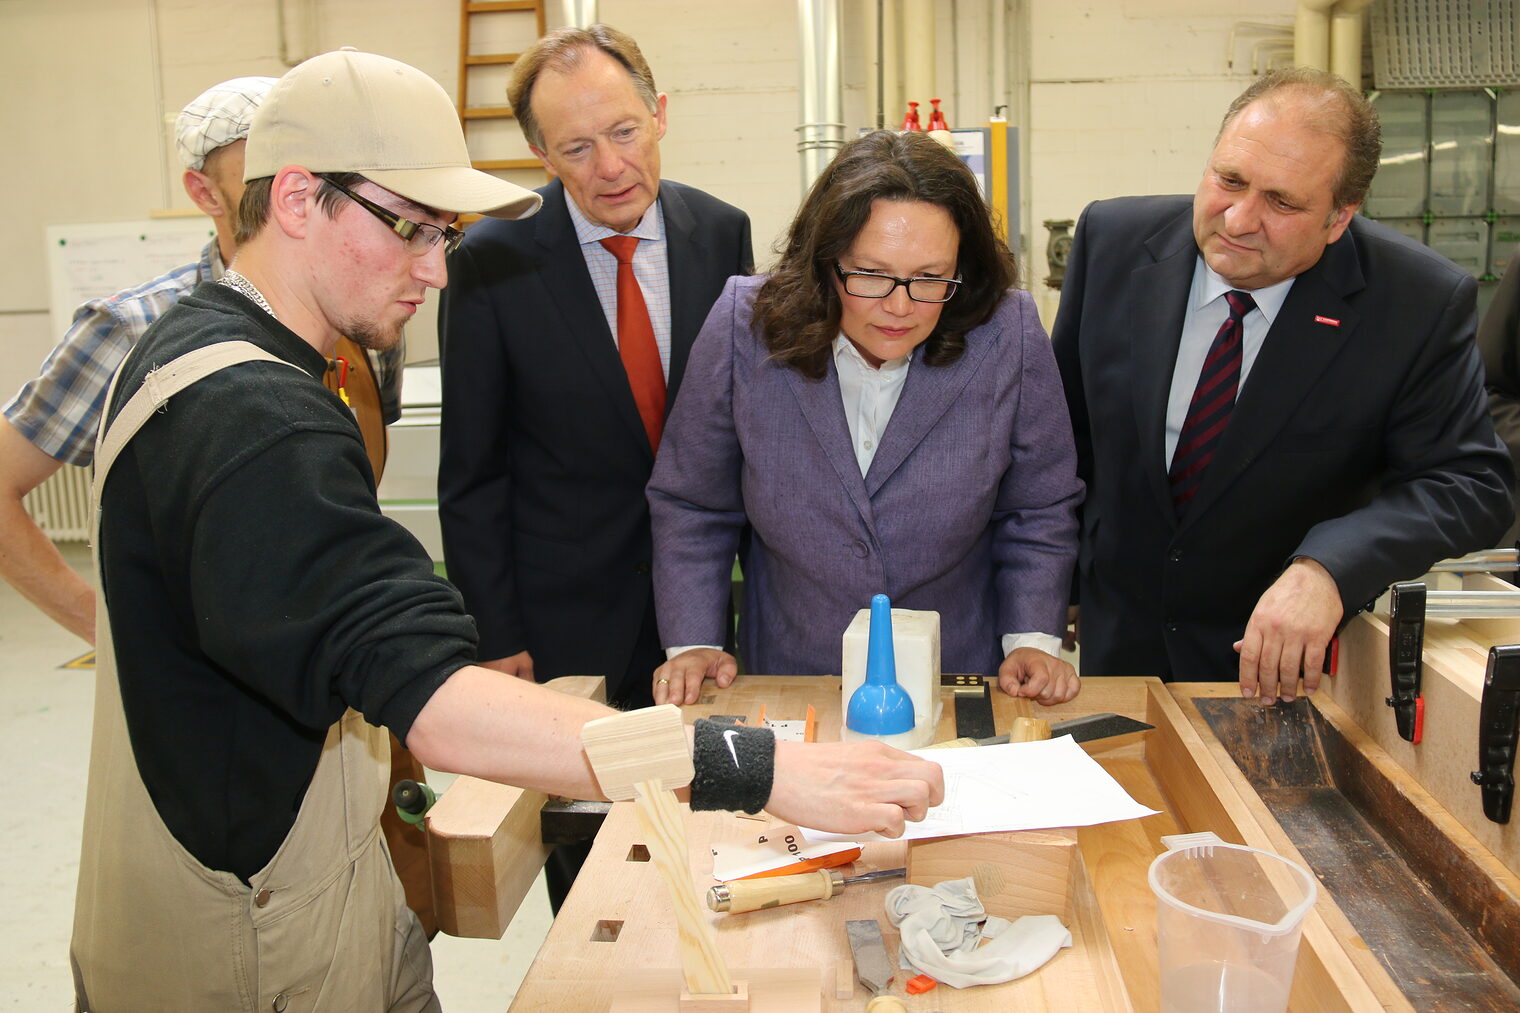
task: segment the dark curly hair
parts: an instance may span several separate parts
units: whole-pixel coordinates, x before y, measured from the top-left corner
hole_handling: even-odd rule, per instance
[[[823,379],[841,317],[841,305],[834,283],[834,263],[847,252],[869,218],[875,200],[920,201],[941,207],[950,215],[959,232],[958,267],[963,280],[925,344],[924,363],[933,366],[953,364],[965,350],[964,333],[987,321],[1018,278],[1014,258],[995,228],[992,211],[979,193],[974,176],[957,155],[923,132],[876,131],[846,144],[816,181],[795,218],[775,270],[757,293],[753,315],[772,358],[815,380]]]

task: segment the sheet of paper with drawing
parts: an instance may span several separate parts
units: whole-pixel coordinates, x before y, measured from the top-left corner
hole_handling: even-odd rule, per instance
[[[944,803],[931,809],[924,821],[907,824],[903,840],[989,832],[1085,826],[1152,815],[1156,812],[1136,802],[1107,772],[1068,735],[1056,739],[969,748],[918,751],[914,754],[942,764],[946,787]],[[842,835],[801,828],[808,841],[884,840],[879,834]]]

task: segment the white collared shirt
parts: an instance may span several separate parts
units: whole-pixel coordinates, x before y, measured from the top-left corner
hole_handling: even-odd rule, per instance
[[[592,281],[615,343],[617,339],[617,305],[616,282],[618,263],[616,257],[600,244],[600,240],[621,235],[633,236],[640,240],[634,252],[633,269],[646,303],[667,382],[669,378],[671,347],[671,306],[668,264],[668,248],[660,200],[656,200],[645,213],[637,226],[627,234],[589,222],[566,189],[565,195],[566,205]]]
[[[1164,468],[1169,469],[1205,359],[1219,329],[1229,316],[1229,307],[1224,295],[1235,288],[1207,266],[1201,254],[1196,259],[1167,406]],[[1295,279],[1291,278],[1271,286],[1251,291],[1256,307],[1243,317],[1242,360],[1237,399],[1274,320],[1286,299]]]
[[[844,334],[840,333],[834,342],[833,352],[851,443],[863,478],[868,472],[883,434],[899,401],[912,360],[912,354],[884,362],[879,369],[871,366],[856,347]]]

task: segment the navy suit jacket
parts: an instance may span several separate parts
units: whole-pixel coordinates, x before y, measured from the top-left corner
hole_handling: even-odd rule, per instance
[[[1259,598],[1295,555],[1315,558],[1334,576],[1348,617],[1394,581],[1419,577],[1433,561],[1492,545],[1510,520],[1510,464],[1485,410],[1482,369],[1474,343],[1476,286],[1472,276],[1427,248],[1359,215],[1314,266],[1297,277],[1241,390],[1234,414],[1195,500],[1179,521],[1170,503],[1164,445],[1167,402],[1197,250],[1192,231],[1191,197],[1123,198],[1089,205],[1076,229],[1053,338],[1075,430],[1081,476],[1088,483],[1076,591],[1081,601],[1082,674],[1162,676],[1186,682],[1237,679],[1238,657],[1233,650]]]
[[[539,680],[570,674],[605,675],[612,694],[630,663],[651,599],[649,523],[644,491],[654,459],[617,348],[581,253],[560,180],[542,187],[543,209],[524,221],[480,220],[451,259],[440,313],[443,389],[439,500],[448,576],[459,588],[480,629],[480,656],[490,660],[530,650]],[[743,212],[693,188],[664,180],[659,188],[668,245],[672,321],[667,406],[676,400],[692,341],[728,276],[753,270],[749,220]],[[657,651],[645,660],[651,670],[662,660]]]
[[[668,646],[723,643],[730,567],[745,523],[751,524],[739,636],[740,657],[752,674],[805,675],[839,672],[842,633],[875,593],[887,593],[898,608],[940,611],[943,671],[994,674],[1002,660],[1001,634],[1062,631],[1076,543],[1075,507],[1081,498],[1069,425],[1050,348],[1028,292],[1011,292],[988,322],[966,334],[966,352],[950,366],[928,366],[919,348],[867,474],[863,478],[852,446],[832,355],[824,378],[816,382],[773,360],[751,324],[752,304],[764,278],[736,278],[725,288],[693,350],[687,383],[672,413],[649,489],[655,536],[655,583],[662,640]]]

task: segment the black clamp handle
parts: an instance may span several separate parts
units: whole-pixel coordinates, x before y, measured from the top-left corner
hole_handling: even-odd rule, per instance
[[[1404,740],[1419,744],[1423,734],[1424,701],[1421,692],[1423,639],[1426,611],[1426,585],[1420,581],[1394,584],[1391,589],[1391,612],[1388,645],[1392,694],[1384,702],[1394,709],[1398,732]]]
[[[1514,793],[1514,768],[1520,729],[1520,645],[1491,647],[1489,654],[1480,708],[1479,747],[1479,769],[1471,773],[1472,781],[1481,787],[1484,813],[1492,822],[1508,824]]]

